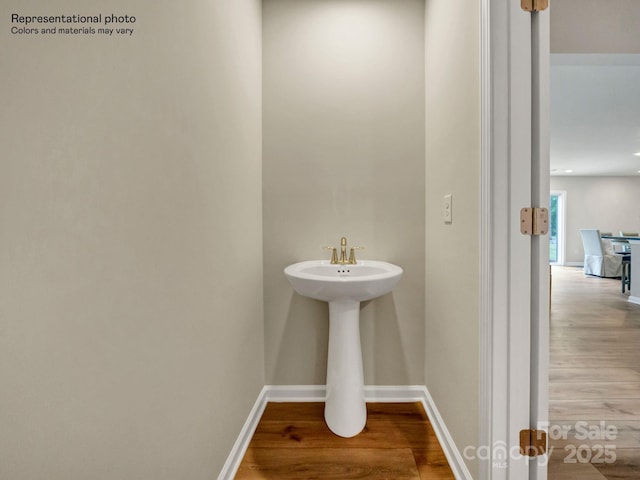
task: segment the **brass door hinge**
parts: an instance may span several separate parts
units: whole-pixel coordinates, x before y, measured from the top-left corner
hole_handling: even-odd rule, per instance
[[[523,235],[544,235],[548,233],[549,223],[549,216],[547,208],[537,208],[522,208],[520,212],[520,230]]]
[[[520,431],[520,451],[521,455],[526,456],[533,457],[546,454],[547,444],[547,433],[543,430],[525,429]]]
[[[521,0],[521,8],[528,12],[538,12],[543,11],[547,9],[549,5],[549,0]]]

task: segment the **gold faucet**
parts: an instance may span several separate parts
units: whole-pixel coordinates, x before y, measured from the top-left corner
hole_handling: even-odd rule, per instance
[[[325,247],[323,248],[332,250],[332,254],[330,263],[333,264],[345,265],[346,264],[358,264],[355,255],[355,249],[365,249],[361,246],[355,247],[351,247],[348,258],[347,257],[347,241],[346,237],[341,237],[340,247],[341,251],[340,254],[340,258],[338,258],[337,251],[337,247]]]
[[[346,264],[348,261],[346,255],[346,251],[347,241],[346,237],[341,237],[341,241],[340,243],[341,247],[341,251],[340,258],[338,264],[342,265]]]

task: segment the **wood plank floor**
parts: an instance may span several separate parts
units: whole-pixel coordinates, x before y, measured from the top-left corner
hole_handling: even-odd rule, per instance
[[[335,435],[326,426],[323,416],[324,403],[269,403],[254,434],[235,478],[241,480],[272,479],[286,480],[337,479],[454,480],[453,475],[421,403],[367,403],[368,416],[365,431],[352,438],[343,438]]]
[[[552,450],[549,468],[549,480],[612,480],[640,478],[640,305],[630,304],[621,292],[620,280],[585,276],[580,268],[553,267],[550,351],[550,446]],[[596,438],[584,438],[589,431],[593,436],[603,433]],[[560,433],[563,427],[567,434]]]
[[[620,294],[620,280],[584,276],[580,268],[553,267],[550,353],[550,445],[549,480],[607,480],[640,479],[640,306],[628,303],[627,296]],[[421,404],[368,404],[367,426],[361,434],[351,439],[338,437],[329,431],[323,420],[323,403],[269,403],[235,477],[241,480],[270,479],[391,479],[433,480],[454,478]],[[589,434],[598,438],[582,438]]]

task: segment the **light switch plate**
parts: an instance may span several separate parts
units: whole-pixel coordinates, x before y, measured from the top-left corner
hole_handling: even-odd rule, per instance
[[[448,194],[444,196],[443,215],[443,219],[445,224],[451,224],[452,222],[452,194]]]

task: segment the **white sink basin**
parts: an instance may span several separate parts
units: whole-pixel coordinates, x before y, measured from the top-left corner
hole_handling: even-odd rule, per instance
[[[297,263],[285,268],[284,272],[295,291],[304,296],[329,302],[329,335],[325,409],[325,421],[332,432],[344,437],[352,437],[361,432],[366,423],[366,404],[364,394],[364,380],[360,339],[359,320],[360,302],[373,299],[390,292],[400,280],[403,272],[401,267],[383,261],[359,261],[353,265],[332,264],[324,259]]]
[[[301,295],[312,298],[329,302],[342,298],[354,300],[359,302],[372,299],[390,292],[399,281],[403,272],[402,268],[390,263],[379,261],[360,261],[355,265],[341,265],[331,264],[326,260],[316,260],[297,263],[285,268],[284,273],[294,289]]]

